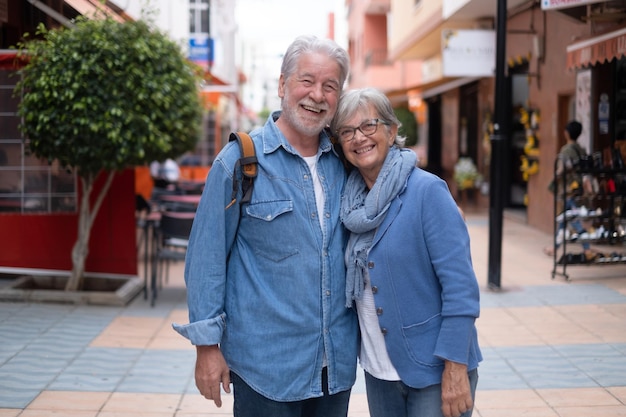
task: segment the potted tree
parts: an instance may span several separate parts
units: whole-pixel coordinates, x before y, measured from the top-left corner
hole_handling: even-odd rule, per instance
[[[65,286],[65,291],[80,291],[83,286],[88,246],[93,222],[116,173],[122,170],[149,162],[178,156],[195,147],[201,130],[201,107],[198,88],[200,71],[184,57],[177,44],[142,20],[121,23],[109,18],[93,20],[78,17],[73,28],[47,29],[41,24],[35,37],[20,44],[20,52],[28,61],[21,71],[15,92],[22,96],[18,111],[23,120],[21,128],[30,145],[30,150],[38,157],[58,162],[66,169],[74,171],[79,179],[80,189],[77,238],[71,253],[72,272]],[[95,181],[102,176],[106,177],[98,195],[92,196]]]

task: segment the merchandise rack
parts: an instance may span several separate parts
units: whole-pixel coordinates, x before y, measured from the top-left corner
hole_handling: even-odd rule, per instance
[[[552,279],[558,274],[568,280],[567,266],[598,266],[605,265],[626,264],[626,255],[612,249],[610,254],[600,255],[588,260],[583,252],[575,253],[567,251],[568,245],[579,244],[586,242],[605,245],[623,246],[626,241],[626,170],[622,167],[616,169],[600,166],[591,159],[582,160],[573,169],[574,173],[581,178],[587,175],[592,176],[600,184],[604,184],[600,192],[591,197],[582,195],[574,197],[577,203],[578,210],[565,210],[568,194],[565,192],[559,193],[559,189],[566,190],[567,186],[568,176],[572,171],[564,169],[561,174],[557,174],[557,169],[560,161],[558,157],[554,164],[554,174],[555,184],[553,212],[554,216],[553,261]],[[568,226],[575,220],[591,223],[595,230],[585,234],[568,233]],[[563,223],[562,236],[557,233],[561,222]],[[613,187],[607,186],[612,182]],[[562,211],[558,208],[562,204]],[[583,184],[579,184],[582,190]]]

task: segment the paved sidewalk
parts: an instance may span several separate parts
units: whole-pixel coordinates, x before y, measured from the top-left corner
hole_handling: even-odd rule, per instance
[[[551,237],[505,216],[503,233],[500,292],[487,289],[489,232],[489,222],[485,213],[468,213],[467,222],[471,234],[474,265],[481,289],[482,314],[477,323],[484,360],[479,369],[480,376],[474,416],[485,417],[531,416],[536,417],[603,417],[626,416],[626,265],[568,266],[569,282],[560,277],[551,278],[552,260],[540,250],[551,242]],[[218,409],[198,394],[193,381],[194,349],[171,329],[171,322],[187,322],[182,267],[181,263],[171,268],[170,279],[161,293],[154,308],[141,295],[125,308],[0,302],[0,417],[131,417],[184,417],[232,416],[232,396],[226,395],[223,407]],[[363,377],[360,369],[350,405],[349,417],[368,417]],[[624,247],[610,247],[609,251],[626,251]]]

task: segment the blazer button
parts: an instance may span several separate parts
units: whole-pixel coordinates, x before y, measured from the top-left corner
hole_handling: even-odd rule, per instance
[[[373,261],[369,261],[368,264],[368,268],[370,269],[374,268],[374,264],[375,265]]]
[[[384,336],[385,335],[387,334],[387,329],[385,328],[381,328],[381,332]]]
[[[383,313],[383,309],[382,307],[378,307],[376,310],[376,314],[379,316],[381,316]]]
[[[377,294],[378,290],[377,286],[373,286],[371,289],[373,294]]]

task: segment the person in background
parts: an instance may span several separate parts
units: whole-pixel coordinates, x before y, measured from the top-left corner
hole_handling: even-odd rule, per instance
[[[558,201],[565,201],[563,212],[564,217],[567,211],[573,212],[578,209],[575,196],[590,192],[590,178],[579,175],[575,172],[575,167],[583,157],[587,157],[587,152],[577,141],[582,132],[582,124],[576,120],[572,120],[565,125],[564,134],[566,142],[561,148],[557,157],[558,158],[555,182],[555,191],[557,194]],[[553,246],[544,248],[544,253],[549,256],[554,256],[555,250],[558,250],[564,239],[573,238],[565,228],[565,221],[559,221]],[[576,238],[587,231],[580,219],[574,218],[567,224],[572,228]],[[586,261],[592,260],[596,253],[592,250],[589,241],[582,241],[583,253]],[[562,175],[565,175],[565,181],[566,187],[563,187]]]
[[[153,182],[153,186],[150,198],[153,202],[158,201],[161,196],[176,193],[177,183],[180,177],[180,169],[177,163],[173,159],[167,158],[164,162],[154,161],[150,164],[150,172]]]
[[[150,172],[156,187],[165,189],[175,184],[180,179],[180,169],[177,163],[172,158],[168,158],[163,162],[153,161],[150,165]]]
[[[196,346],[196,384],[201,394],[219,407],[222,403],[220,388],[229,393],[231,381],[234,389],[234,417],[346,417],[351,389],[356,379],[358,327],[355,310],[345,307],[345,268],[342,257],[348,235],[339,220],[340,199],[346,177],[344,167],[333,147],[326,128],[335,114],[337,103],[349,70],[349,56],[334,41],[305,36],[295,39],[284,54],[278,88],[282,111],[271,113],[263,127],[251,132],[258,160],[258,171],[250,203],[240,204],[241,188],[235,204],[231,205],[232,184],[242,173],[234,168],[241,155],[237,144],[232,142],[225,146],[212,165],[193,225],[185,266],[190,323],[173,327]]]
[[[478,376],[477,367],[482,358],[474,322],[479,316],[479,289],[471,260],[469,235],[462,214],[443,180],[417,167],[415,152],[401,148],[404,138],[397,136],[400,124],[387,97],[375,88],[347,91],[340,100],[337,113],[331,125],[347,161],[355,168],[349,173],[341,205],[341,221],[351,233],[345,255],[347,268],[346,305],[356,304],[361,332],[360,364],[364,370],[370,417],[471,416]]]

